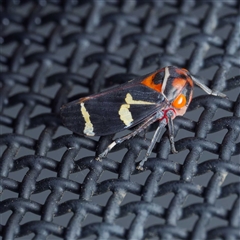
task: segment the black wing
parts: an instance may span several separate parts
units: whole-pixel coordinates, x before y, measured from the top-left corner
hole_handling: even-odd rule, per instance
[[[135,125],[141,122],[145,119],[153,114],[161,108],[166,107],[166,103],[162,94],[144,85],[142,85],[140,80],[134,80],[101,93],[92,95],[69,103],[61,108],[61,116],[64,125],[74,132],[82,135],[95,136],[102,136],[118,132]]]

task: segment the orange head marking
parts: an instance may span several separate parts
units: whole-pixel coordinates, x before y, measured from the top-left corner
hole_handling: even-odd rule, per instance
[[[159,71],[158,71],[154,73],[145,78],[141,83],[150,88],[158,92],[161,92],[162,90],[162,84],[160,83],[156,84],[154,81],[154,79],[156,75]]]
[[[184,68],[177,68],[175,69],[176,73],[178,73],[180,77],[181,75],[185,77],[187,81],[190,85],[191,86],[193,87],[193,82],[191,78],[191,76],[188,70]]]
[[[175,68],[175,71],[180,75],[189,75],[189,71],[187,69],[183,68]]]
[[[172,83],[172,86],[177,89],[184,87],[186,83],[186,80],[182,78],[175,78]]]

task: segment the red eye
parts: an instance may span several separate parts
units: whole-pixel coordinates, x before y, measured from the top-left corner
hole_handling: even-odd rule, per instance
[[[186,101],[186,96],[182,94],[178,95],[172,103],[172,106],[175,108],[179,109],[185,106],[186,106],[187,100]]]

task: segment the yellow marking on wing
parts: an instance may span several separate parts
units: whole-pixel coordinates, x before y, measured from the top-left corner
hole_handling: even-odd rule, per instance
[[[139,100],[133,100],[132,96],[129,92],[126,96],[125,100],[126,104],[122,104],[120,108],[118,114],[119,112],[120,118],[127,127],[130,126],[133,121],[132,115],[130,110],[130,105],[136,104],[149,105],[155,105],[155,103]]]
[[[151,105],[155,105],[155,103],[151,102],[144,101],[140,100],[133,100],[132,95],[129,93],[127,93],[125,100],[127,104],[140,104],[147,105],[145,104]]]
[[[83,133],[89,136],[93,136],[96,134],[93,131],[93,124],[91,123],[90,116],[84,105],[83,101],[81,104],[81,112],[83,117],[85,121],[85,127],[83,132],[85,132]]]
[[[122,104],[118,113],[119,113],[120,117],[120,118],[124,123],[126,126],[130,126],[130,124],[131,124],[133,120],[131,112],[129,111],[130,105],[128,104]]]

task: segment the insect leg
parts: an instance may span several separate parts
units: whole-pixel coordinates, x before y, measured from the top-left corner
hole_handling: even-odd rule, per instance
[[[160,134],[163,127],[165,127],[166,123],[166,121],[159,121],[159,125],[155,132],[150,144],[143,160],[141,160],[141,161],[137,167],[138,170],[143,170],[144,161],[145,162],[146,162],[152,151],[153,147],[154,147],[156,142],[159,137]]]
[[[214,91],[209,88],[198,80],[198,79],[193,76],[192,77],[193,82],[197,85],[203,90],[207,93],[211,95],[217,96],[221,97],[226,98],[226,95],[220,92],[216,91]]]
[[[115,140],[109,145],[108,146],[97,158],[96,156],[96,160],[101,161],[102,158],[105,158],[111,149],[118,144],[119,144],[133,137],[138,134],[143,130],[145,129],[150,125],[160,118],[159,114],[161,114],[162,113],[158,113],[150,117],[143,123],[139,126],[132,132],[123,137],[119,138]]]
[[[166,115],[167,115],[168,121],[169,136],[170,144],[172,152],[173,153],[178,153],[178,152],[175,147],[174,134],[174,127],[173,122],[172,115],[170,111],[168,111]]]
[[[166,121],[164,118],[163,120],[159,122],[159,125],[155,132],[150,144],[144,158],[139,164],[137,167],[138,170],[143,170],[144,161],[145,163],[150,155],[151,155],[153,147],[155,146],[156,142],[158,139],[162,129],[166,125]],[[168,123],[169,131],[169,138],[172,152],[174,153],[178,153],[178,152],[175,147],[174,136],[174,127],[172,118],[173,114],[171,110],[169,111],[167,111],[166,115]]]

